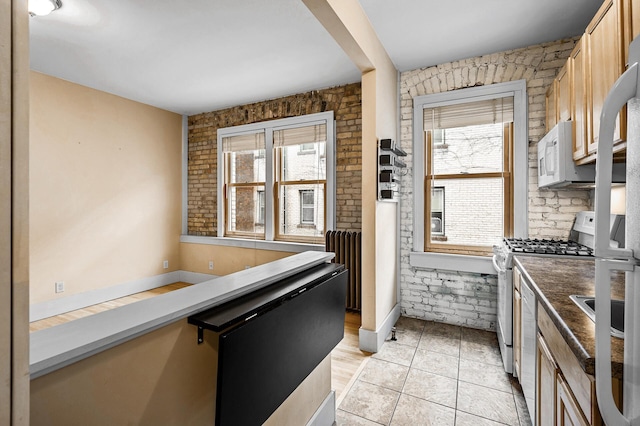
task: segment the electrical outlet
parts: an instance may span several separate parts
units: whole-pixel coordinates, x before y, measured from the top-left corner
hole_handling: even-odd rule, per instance
[[[169,261],[168,260],[164,260],[166,261],[163,261],[163,267],[164,269],[168,269],[169,265]]]
[[[214,268],[214,264],[213,260],[210,260],[208,264],[208,268],[209,270],[213,270]]]
[[[64,282],[55,282],[55,293],[60,293],[64,292],[65,288],[64,286]]]

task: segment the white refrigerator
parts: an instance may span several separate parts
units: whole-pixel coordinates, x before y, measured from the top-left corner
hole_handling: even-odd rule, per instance
[[[596,391],[599,407],[605,423],[609,426],[627,425],[640,426],[640,81],[640,36],[631,43],[627,71],[619,78],[606,98],[601,117],[596,166],[595,210],[596,301]],[[628,104],[626,200],[626,235],[624,248],[610,247],[609,230],[611,198],[612,158],[612,143],[617,113],[626,104]],[[621,413],[614,404],[611,385],[611,337],[610,333],[611,313],[610,293],[611,271],[625,271],[624,363],[623,394],[623,408]]]

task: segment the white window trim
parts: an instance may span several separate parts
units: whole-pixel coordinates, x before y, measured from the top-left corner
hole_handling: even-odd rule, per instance
[[[286,128],[308,126],[316,124],[326,124],[327,133],[326,150],[326,212],[326,229],[334,229],[336,221],[335,207],[336,203],[336,169],[335,128],[333,111],[324,112],[263,122],[253,123],[232,127],[218,129],[217,134],[217,211],[217,238],[230,238],[225,236],[224,186],[224,173],[222,147],[222,138],[245,133],[251,133],[261,131],[265,132],[266,173],[265,190],[265,242],[269,243],[274,241],[275,227],[278,225],[273,223],[273,203],[274,197],[273,193],[274,177],[272,154],[273,156],[273,131]]]
[[[513,175],[514,181],[514,236],[525,238],[528,232],[527,190],[528,186],[528,102],[526,91],[526,79],[511,82],[501,83],[415,97],[413,101],[413,223],[413,250],[410,255],[410,265],[417,268],[454,270],[473,273],[496,274],[490,257],[424,252],[424,237],[425,216],[424,205],[425,145],[423,126],[423,109],[456,103],[463,103],[487,99],[514,96],[514,139],[513,143],[514,155]]]

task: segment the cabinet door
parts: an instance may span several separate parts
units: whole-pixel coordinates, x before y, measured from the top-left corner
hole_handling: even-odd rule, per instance
[[[556,417],[556,377],[558,373],[558,368],[542,336],[538,333],[537,358],[537,378],[536,382],[537,408],[537,419],[536,424],[540,426],[554,426]]]
[[[519,378],[521,377],[521,305],[521,295],[519,289],[514,288],[513,315],[513,346],[514,368],[515,375]],[[516,269],[514,269],[514,285],[516,280],[516,274],[520,278],[520,272]]]
[[[572,64],[570,70],[573,82],[571,93],[572,103],[573,149],[573,160],[579,160],[583,158],[587,155],[587,141],[589,137],[588,131],[589,127],[587,110],[589,109],[587,92],[588,86],[588,69],[586,59],[587,41],[587,37],[583,36],[576,44],[570,55],[569,60]]]
[[[557,116],[560,121],[568,121],[572,119],[572,98],[571,94],[572,80],[571,70],[572,62],[570,58],[561,69],[558,74],[557,79],[557,110],[558,108]]]
[[[548,132],[556,125],[558,120],[557,113],[557,80],[554,80],[548,89],[545,96],[546,110],[546,132]]]
[[[588,422],[585,418],[562,376],[561,374],[557,374],[557,426],[589,426]]]
[[[624,6],[623,13],[623,22],[625,38],[624,45],[624,54],[623,59],[625,63],[628,61],[628,47],[632,40],[640,34],[640,0],[624,0],[623,5]]]
[[[592,124],[591,137],[588,146],[588,152],[594,154],[597,150],[600,125],[600,117],[604,101],[608,93],[617,79],[622,74],[623,68],[622,53],[621,0],[605,0],[598,12],[587,28],[591,84],[591,119]],[[624,114],[620,114],[617,120],[616,130],[614,134],[614,141],[620,141],[624,136],[622,130],[624,123],[620,122]]]

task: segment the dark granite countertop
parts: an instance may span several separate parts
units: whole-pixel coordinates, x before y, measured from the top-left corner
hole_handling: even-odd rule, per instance
[[[591,375],[595,375],[595,325],[588,317],[574,302],[569,299],[569,295],[578,295],[595,296],[595,261],[591,259],[574,259],[547,257],[521,256],[514,256],[515,261],[528,281],[533,284],[532,289],[536,295],[538,301],[545,310],[575,355],[585,372]],[[611,337],[612,361],[612,373],[614,377],[621,378],[623,367],[623,339]],[[613,272],[612,277],[612,297],[618,299],[624,299],[624,272]]]

